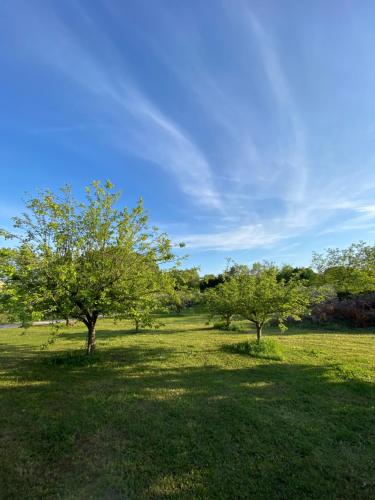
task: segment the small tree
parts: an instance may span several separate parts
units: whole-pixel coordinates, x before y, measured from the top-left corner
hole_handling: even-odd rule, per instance
[[[296,281],[290,279],[287,283],[283,280],[278,280],[278,270],[275,266],[271,265],[254,264],[250,272],[241,272],[237,277],[239,292],[239,300],[237,312],[246,319],[253,323],[256,327],[257,339],[260,343],[263,326],[272,320],[276,320],[282,330],[286,329],[285,322],[288,318],[300,320],[304,314],[308,313],[312,303],[321,300],[320,295],[316,293],[314,294],[298,280]]]
[[[64,187],[57,195],[48,190],[27,202],[27,212],[14,219],[15,228],[21,232],[17,237],[26,256],[23,261],[15,260],[15,271],[9,274],[6,281],[6,289],[11,292],[19,287],[35,296],[34,306],[45,315],[76,318],[84,323],[87,328],[87,354],[93,353],[96,345],[96,323],[99,316],[109,314],[126,315],[132,304],[151,294],[158,293],[167,284],[159,265],[175,261],[170,240],[156,228],[150,228],[141,199],[132,210],[115,208],[119,198],[109,181],[102,187],[99,182],[94,182],[86,191],[86,202],[80,202],[74,198],[70,187]]]
[[[133,304],[129,309],[125,317],[133,322],[134,326],[134,330],[137,332],[142,328],[150,327],[158,328],[162,324],[155,318],[154,314],[159,308],[159,302],[144,301],[140,301]]]
[[[232,277],[223,283],[219,284],[214,288],[208,288],[204,294],[206,306],[212,317],[219,316],[224,323],[226,328],[228,329],[234,316],[237,312],[239,304],[239,292],[238,281]]]

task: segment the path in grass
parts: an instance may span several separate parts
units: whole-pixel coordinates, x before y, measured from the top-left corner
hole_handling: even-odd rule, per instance
[[[125,323],[115,325],[104,319],[98,327],[98,355],[92,360],[65,354],[83,348],[85,336],[81,326],[66,329],[48,350],[39,351],[50,335],[50,327],[34,327],[23,336],[21,329],[1,330],[0,338],[0,498],[296,498],[373,498],[375,489],[375,430],[374,399],[375,335],[354,333],[294,332],[277,338],[284,347],[284,361],[258,360],[224,350],[222,346],[247,339],[246,333],[220,333],[207,327],[202,315],[166,318],[166,326],[159,331],[136,334],[129,332]]]

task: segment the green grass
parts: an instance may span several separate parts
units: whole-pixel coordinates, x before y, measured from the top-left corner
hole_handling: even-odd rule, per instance
[[[282,351],[280,343],[277,343],[274,339],[266,338],[259,342],[255,339],[249,340],[242,342],[233,344],[229,344],[224,346],[223,350],[230,352],[242,354],[257,358],[271,360],[282,361]]]
[[[0,331],[0,499],[53,498],[75,499],[180,498],[348,499],[375,498],[375,417],[374,402],[375,332],[347,332],[299,331],[295,328],[285,335],[271,330],[271,335],[283,348],[283,361],[260,359],[225,350],[225,346],[249,340],[247,332],[219,332],[205,325],[206,319],[199,315],[164,318],[166,325],[161,330],[137,334],[129,332],[132,325],[102,320],[98,327],[98,353],[89,360],[80,353],[85,341],[84,327],[78,326],[63,330],[56,342],[41,350],[50,337],[50,327],[31,328],[24,336],[21,329]]]

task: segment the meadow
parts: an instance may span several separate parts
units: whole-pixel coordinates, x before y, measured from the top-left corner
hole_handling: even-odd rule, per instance
[[[32,327],[24,333],[20,328],[0,330],[0,497],[5,499],[42,498],[138,498],[202,498],[361,499],[375,498],[375,338],[373,330],[328,331],[293,328],[282,334],[271,328],[264,332],[283,347],[283,360],[260,359],[229,351],[228,346],[255,336],[254,331],[226,332],[213,329],[199,312],[163,317],[163,328],[135,333],[126,321],[114,324],[110,319],[98,320],[97,351],[93,356],[85,356],[86,328],[79,324],[62,330],[51,345],[51,327]]]

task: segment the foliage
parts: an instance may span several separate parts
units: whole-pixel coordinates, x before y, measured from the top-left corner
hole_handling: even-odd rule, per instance
[[[302,280],[306,284],[313,285],[317,283],[317,276],[313,269],[309,267],[295,267],[288,265],[284,265],[278,272],[277,277],[278,281],[282,281],[288,282],[291,280]]]
[[[195,290],[187,289],[181,290],[174,290],[174,292],[169,295],[169,305],[171,310],[176,312],[179,314],[184,310],[189,307],[191,307],[199,303],[200,299],[199,291]]]
[[[0,313],[0,324],[4,324],[9,323],[9,318],[7,314],[5,313]]]
[[[321,281],[324,283],[332,284],[339,293],[352,294],[375,291],[375,246],[367,245],[363,242],[353,244],[345,249],[331,248],[322,254],[313,253],[313,263],[319,272]]]
[[[340,300],[336,298],[332,298],[314,306],[312,310],[312,320],[317,323],[339,323],[356,328],[365,328],[375,326],[375,293],[366,293]]]
[[[200,280],[197,268],[185,269],[177,269],[175,268],[169,271],[169,276],[172,280],[173,286],[166,300],[170,309],[175,311],[179,314],[186,308],[199,302],[199,290]]]
[[[228,279],[238,277],[242,275],[247,274],[250,272],[249,268],[247,265],[235,263],[232,259],[228,258],[227,261],[227,267],[224,273],[224,279]]]
[[[129,312],[135,302],[145,301],[150,296],[167,290],[170,283],[169,274],[159,266],[175,261],[170,240],[156,228],[149,228],[148,217],[144,210],[142,200],[131,210],[115,208],[120,196],[109,181],[103,187],[96,181],[86,189],[86,199],[83,203],[74,198],[70,186],[63,187],[58,195],[48,190],[27,202],[27,212],[14,219],[15,229],[22,232],[18,236],[20,245],[15,254],[8,259],[10,271],[6,273],[5,292],[15,297],[15,301],[23,307],[25,298],[29,292],[26,303],[36,310],[53,317],[69,317],[81,320],[88,328],[87,352],[91,353],[95,349],[96,341],[95,327],[98,316],[111,314],[124,315]]]
[[[281,330],[286,330],[285,322],[289,318],[296,320],[300,320],[302,316],[308,313],[312,304],[321,301],[325,296],[324,290],[312,290],[307,287],[299,280],[292,279],[287,282],[278,280],[278,270],[274,265],[256,263],[250,271],[241,272],[237,277],[239,292],[238,313],[244,318],[253,323],[256,327],[258,341],[260,341],[263,326],[272,320],[276,320]]]
[[[161,300],[160,295],[152,294],[144,298],[143,296],[139,301],[135,301],[129,306],[126,314],[119,317],[129,319],[133,322],[135,331],[139,331],[140,328],[158,328],[163,324],[156,318],[155,313],[162,310]]]
[[[255,358],[274,360],[282,361],[282,351],[280,346],[275,340],[271,339],[262,339],[260,342],[252,340],[226,346],[225,345],[225,349],[231,352],[239,353],[248,355]]]
[[[39,291],[37,287],[37,281],[38,277],[36,271],[37,266],[35,257],[27,244],[23,244],[18,248],[14,249],[4,248],[0,248],[0,313],[10,322],[21,322],[22,328],[27,328],[31,325],[33,321],[41,318],[41,314],[38,310],[39,305],[45,300],[44,294]]]
[[[170,272],[173,278],[174,282],[174,287],[179,290],[186,289],[191,289],[195,290],[199,289],[200,279],[198,271],[198,268],[194,268],[186,269],[172,269]]]
[[[221,274],[216,275],[212,274],[205,274],[200,280],[200,291],[203,292],[207,289],[216,287],[219,284],[224,282],[224,276]]]
[[[236,323],[232,322],[228,325],[225,321],[214,322],[213,327],[214,329],[218,329],[220,330],[237,332],[242,331],[244,330],[244,326],[240,323]]]
[[[211,318],[218,317],[224,322],[226,329],[228,329],[234,316],[238,312],[239,292],[238,281],[233,278],[232,279],[228,279],[223,283],[219,284],[214,288],[207,289],[204,295],[205,304],[211,316]]]
[[[41,350],[45,350],[52,346],[56,341],[58,337],[61,332],[62,326],[61,324],[56,322],[57,323],[51,323],[50,325],[52,332],[51,330],[51,335],[40,347]],[[64,325],[67,326],[69,325]]]

